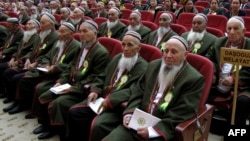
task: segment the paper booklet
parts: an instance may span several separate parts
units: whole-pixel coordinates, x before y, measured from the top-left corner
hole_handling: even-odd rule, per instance
[[[153,126],[158,123],[161,119],[143,111],[137,108],[136,108],[132,116],[128,126],[133,129],[136,130],[139,128],[141,128]]]
[[[103,102],[104,98],[100,97],[97,99],[96,99],[95,103],[91,102],[89,103],[89,107],[97,114],[100,114],[102,112],[102,108],[99,112],[99,113],[97,111],[102,102]]]
[[[71,87],[71,85],[67,83],[56,87],[54,87],[50,88],[50,91],[56,94],[61,94],[62,91],[67,89]]]
[[[36,69],[43,72],[48,72],[48,69],[40,67],[37,67]]]

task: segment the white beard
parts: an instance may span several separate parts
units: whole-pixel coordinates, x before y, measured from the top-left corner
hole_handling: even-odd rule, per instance
[[[140,29],[141,25],[139,24],[140,25],[133,26],[129,25],[128,27],[128,31],[138,31]]]
[[[119,61],[118,66],[119,69],[121,69],[129,71],[132,69],[136,62],[138,57],[138,54],[135,55],[135,56],[128,58],[124,57],[124,56],[123,54]]]
[[[57,9],[51,9],[51,13],[54,14],[55,14],[55,13]]]
[[[77,19],[72,19],[73,23],[76,25],[80,23],[81,19],[81,18]]]
[[[65,41],[58,40],[56,44],[56,48],[60,48],[60,49],[64,47],[65,43]]]
[[[197,41],[201,41],[203,39],[205,32],[206,31],[201,32],[203,33],[195,32],[192,30],[191,30],[188,35],[187,38],[187,40],[189,44],[189,46],[191,46]]]
[[[30,37],[37,33],[37,30],[35,28],[29,31],[26,31],[24,32],[23,41],[25,44],[28,40],[29,41],[30,38],[32,38]]]
[[[40,34],[40,40],[42,43],[44,39],[50,34],[52,30],[48,30],[40,32],[39,36]]]
[[[161,37],[169,31],[170,30],[169,26],[168,28],[160,26],[157,30],[157,35]]]
[[[117,19],[115,22],[110,22],[108,19],[107,24],[108,29],[112,29],[113,27],[117,25],[118,21]]]
[[[161,67],[158,75],[158,79],[159,77],[158,82],[160,87],[159,89],[163,91],[164,91],[165,88],[171,84],[174,80],[177,74],[181,68],[183,64],[183,63],[178,66],[168,66],[164,63],[163,59],[162,62]]]
[[[33,14],[29,17],[32,19],[37,19],[37,14]]]

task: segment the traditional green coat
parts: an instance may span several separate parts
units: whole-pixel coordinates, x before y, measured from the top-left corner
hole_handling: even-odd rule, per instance
[[[152,30],[147,27],[141,24],[140,28],[138,29],[140,30],[135,31],[141,35],[141,43],[146,43],[149,35],[151,31]],[[128,30],[126,29],[123,34],[124,36],[125,34]]]
[[[23,14],[22,18],[20,20],[20,16],[19,19],[19,23],[23,25],[27,25],[26,24],[30,19],[29,15],[27,14]]]
[[[120,40],[124,37],[123,36],[124,30],[126,30],[126,24],[125,26],[122,22],[118,21],[118,22],[114,27],[110,29],[110,33],[109,31],[108,33],[107,22],[105,22],[102,24],[101,25],[99,29],[98,36],[98,37],[102,37],[102,36],[114,38]]]
[[[5,55],[6,56],[4,60],[6,61],[10,61],[9,60],[12,56],[17,50],[20,44],[20,43],[22,40],[24,33],[24,31],[20,28],[18,29],[17,30],[17,31],[13,33],[10,33],[6,41],[2,47],[1,48],[3,51],[3,55]],[[12,40],[11,41],[12,34],[13,36]]]
[[[67,116],[67,112],[70,107],[75,104],[80,102],[86,98],[88,94],[84,92],[84,88],[85,84],[88,84],[92,82],[98,74],[102,73],[110,60],[109,53],[101,44],[97,43],[95,43],[89,50],[80,68],[78,68],[79,63],[84,49],[82,48],[79,54],[72,64],[68,69],[66,69],[59,79],[56,81],[61,83],[62,84],[67,83],[71,84],[72,88],[72,91],[68,94],[60,95],[56,98],[53,93],[48,90],[40,95],[39,100],[41,104],[45,104],[49,103],[49,114],[51,119],[51,123],[54,124],[65,124],[65,119]]]
[[[136,86],[131,88],[132,93],[127,107],[124,112],[124,115],[128,114],[132,114],[136,107],[144,111],[150,113],[151,110],[153,115],[161,119],[153,128],[161,137],[151,139],[155,141],[172,140],[176,140],[175,135],[176,137],[175,129],[176,125],[193,117],[194,117],[197,111],[204,84],[204,79],[200,73],[190,65],[186,62],[184,62],[183,66],[177,75],[174,81],[166,88],[164,93],[161,97],[158,103],[154,104],[155,108],[154,109],[152,105],[154,101],[155,97],[157,93],[158,81],[158,75],[162,61],[163,60],[159,59],[154,61],[149,64],[147,69],[145,75],[141,78]],[[122,124],[115,129],[107,136],[103,139],[104,141],[119,140],[119,138],[125,138],[128,140],[142,140],[135,131],[125,129],[125,128]],[[163,105],[167,103],[165,100],[168,99],[168,103],[167,107]],[[171,96],[169,99],[167,96]]]
[[[161,40],[158,44],[159,45],[155,45],[157,44],[158,37],[157,32],[157,30],[156,30],[152,32],[148,35],[147,44],[149,44],[157,47],[162,50],[162,45],[169,40],[172,36],[177,35],[179,34],[175,33],[171,28],[166,34],[164,34]]]
[[[19,71],[23,70],[24,64],[26,60],[26,59],[30,58],[35,47],[37,47],[40,41],[40,38],[38,34],[36,33],[32,35],[29,40],[25,43],[22,41],[24,40],[22,40],[18,49],[16,53],[14,53],[12,57],[14,57],[17,62],[18,60],[18,66],[13,67],[12,69],[17,70],[15,71]]]
[[[109,18],[108,17],[108,12],[104,10],[100,13],[99,17]],[[99,15],[98,14],[97,12],[93,14],[93,18],[95,18]]]
[[[89,9],[85,9],[84,15],[89,17],[92,18],[93,18],[93,15],[91,10]]]
[[[7,30],[4,26],[0,25],[0,47],[2,47],[7,39],[7,37],[8,37],[10,33],[9,34],[8,28]]]
[[[9,16],[1,12],[0,15],[0,21],[6,21],[9,17]]]
[[[101,125],[108,131],[110,132],[116,127],[120,124],[121,120],[122,110],[125,107],[121,107],[121,103],[128,101],[131,95],[130,96],[129,87],[136,83],[145,71],[147,66],[147,62],[143,59],[140,56],[138,59],[132,70],[128,72],[124,72],[120,79],[113,88],[112,85],[114,84],[118,70],[117,66],[119,61],[121,57],[121,53],[112,60],[106,69],[105,73],[101,74],[95,81],[91,88],[91,91],[94,91],[100,94],[101,97],[105,97],[108,103],[108,110],[100,115],[98,115],[95,119],[92,124],[94,126],[91,130],[91,139],[94,141],[100,140],[107,135],[106,132],[101,132],[98,127],[97,129],[95,126],[99,127]],[[76,107],[86,107],[86,100],[76,105]],[[123,83],[124,78],[127,81]]]
[[[202,40],[200,41],[195,42],[193,45],[192,50],[190,50],[190,52],[204,56],[205,56],[210,48],[211,47],[214,45],[214,41],[215,41],[217,37],[211,34],[212,33],[205,32],[205,34]],[[189,33],[190,32],[186,32],[182,34],[182,37],[185,39],[187,39],[187,37]]]
[[[214,46],[210,48],[210,49],[206,56],[208,58],[213,62],[214,66],[214,73],[217,79],[216,78],[216,83],[213,85],[217,85],[219,80],[219,75],[221,71],[222,64],[220,62],[220,49],[223,47],[228,47],[228,37],[222,37],[217,39],[216,38]],[[246,71],[248,71],[247,67],[242,67],[239,72],[239,77],[240,81],[241,79],[243,80],[247,78],[247,80],[249,76],[247,76],[248,72]],[[241,45],[240,49],[244,49],[249,50],[250,48],[250,39],[245,37]],[[233,67],[230,75],[234,76],[235,75],[235,71],[234,67]],[[241,82],[239,82],[239,86],[241,86]],[[243,86],[242,90],[244,90],[244,87],[246,86]]]
[[[30,58],[31,63],[36,62],[41,65],[43,65],[45,64],[42,64],[42,60],[45,55],[51,50],[53,46],[56,42],[58,39],[58,35],[57,31],[53,30],[52,30],[50,34],[47,36],[45,38],[42,43],[40,40],[41,43],[34,48],[32,54]],[[39,76],[39,71],[36,70],[33,70],[25,72],[25,76],[23,77],[35,77]]]

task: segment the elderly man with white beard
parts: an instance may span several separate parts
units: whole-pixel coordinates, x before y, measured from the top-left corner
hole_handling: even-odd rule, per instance
[[[129,87],[136,83],[140,77],[144,72],[147,66],[147,62],[143,58],[139,56],[140,45],[141,35],[134,31],[127,31],[122,41],[123,54],[122,52],[114,57],[106,68],[105,72],[99,75],[96,80],[92,84],[90,92],[87,99],[78,104],[73,106],[69,111],[69,140],[88,140],[89,133],[93,133],[90,136],[90,140],[97,141],[101,140],[106,134],[116,127],[120,122],[120,117],[122,113],[123,109],[121,105],[124,101],[128,101],[130,97]],[[89,102],[95,101],[99,97],[104,97],[105,99],[99,108],[103,108],[102,114],[97,117],[91,124],[91,121],[98,115],[88,107]],[[98,132],[102,127],[106,128],[104,132]],[[93,124],[93,128],[89,128]]]
[[[24,83],[26,83],[31,82],[36,83],[42,80],[43,76],[40,76],[41,73],[36,69],[37,67],[42,65],[42,61],[44,57],[49,51],[58,39],[58,34],[55,30],[55,20],[54,16],[48,13],[44,13],[41,18],[40,23],[40,34],[39,32],[40,40],[38,41],[38,45],[33,48],[31,55],[28,59],[27,57],[24,67],[25,69],[22,73],[14,75],[12,78],[12,83],[17,83],[18,87],[19,86],[18,84],[20,79],[27,82]],[[24,95],[22,94],[27,95],[26,94],[30,96],[33,94],[33,90],[35,85],[29,85],[26,87],[19,87],[18,91],[11,93],[12,97],[7,97],[6,102],[9,102],[13,100],[17,92],[17,96]],[[16,105],[15,103],[10,106],[3,111],[9,111],[15,107],[17,107],[17,103]]]
[[[141,13],[137,10],[136,10],[131,13],[129,19],[130,17],[130,24],[127,29],[125,33],[128,31],[135,31],[141,35],[141,43],[146,43],[147,39],[147,37],[151,31],[152,30],[142,24],[141,21]]]
[[[60,13],[61,17],[60,25],[64,22],[68,22],[74,25],[74,23],[72,19],[70,18],[71,12],[71,11],[68,7],[64,7],[60,9]]]
[[[143,140],[158,141],[172,141],[177,140],[175,130],[176,125],[195,116],[196,111],[197,111],[205,81],[202,75],[186,61],[187,49],[187,42],[181,36],[173,36],[166,42],[162,59],[158,59],[149,63],[146,71],[140,79],[137,84],[130,88],[131,95],[126,108],[123,113],[123,121],[121,116],[120,126],[118,126],[105,137],[101,141],[139,141]],[[156,125],[136,129],[138,130],[131,129],[128,125],[136,107],[142,110],[145,112],[161,119]],[[106,130],[100,130],[100,134]]]
[[[123,23],[119,21],[119,15],[121,14],[120,10],[116,7],[111,7],[113,8],[109,9],[108,14],[108,18],[107,22],[104,22],[100,27],[100,29],[98,33],[98,37],[102,37],[103,36],[111,38],[115,38],[116,39],[121,40],[123,36],[123,34],[127,27]]]
[[[84,8],[80,7],[76,7],[73,12],[72,16],[72,20],[75,27],[76,28],[76,32],[78,32],[81,24],[82,23],[85,21],[84,14],[85,11]]]
[[[0,97],[2,98],[6,96],[7,94],[10,98],[12,93],[9,91],[12,90],[15,92],[16,87],[11,85],[10,82],[9,82],[14,75],[19,73],[23,71],[24,70],[26,66],[25,62],[31,57],[32,51],[38,44],[40,39],[38,33],[37,33],[39,26],[40,28],[40,23],[36,20],[31,20],[27,22],[26,27],[26,31],[24,32],[24,36],[19,46],[17,51],[13,54],[11,59],[8,62],[0,64],[0,73],[1,78],[0,79],[1,87],[5,89],[5,92],[2,92],[1,96]]]
[[[216,36],[212,35],[212,34],[207,32],[206,29],[206,25],[208,20],[206,16],[207,15],[201,14],[203,13],[199,13],[194,16],[192,23],[192,29],[188,32],[182,34],[182,37],[186,39],[188,41],[189,47],[188,51],[190,52],[204,56],[206,55],[210,47],[213,46]]]
[[[173,31],[170,26],[172,19],[172,15],[168,13],[162,13],[159,18],[159,28],[152,32],[148,35],[147,44],[149,44],[157,47],[162,50],[163,50],[166,42],[167,41],[173,36],[178,34]]]

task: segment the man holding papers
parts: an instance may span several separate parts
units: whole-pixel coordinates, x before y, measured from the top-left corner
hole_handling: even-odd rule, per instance
[[[97,34],[98,26],[94,21],[90,20],[85,20],[80,26],[79,32],[80,32],[81,45],[81,49],[72,62],[72,64],[68,66],[59,78],[50,86],[54,87],[67,86],[67,82],[71,86],[67,88],[56,94],[50,91],[49,88],[45,91],[40,91],[43,89],[39,89],[36,92],[32,108],[31,114],[39,118],[42,125],[35,129],[32,133],[38,134],[42,132],[43,133],[37,137],[40,139],[44,139],[50,137],[60,130],[58,129],[64,129],[64,126],[67,120],[67,112],[70,107],[82,101],[87,98],[87,93],[85,93],[84,88],[85,84],[91,83],[97,75],[103,72],[109,61],[109,53],[97,40]],[[63,131],[59,132],[63,134],[64,136]]]
[[[91,93],[89,94],[88,99],[72,107],[69,111],[69,140],[80,140],[87,141],[90,132],[92,132],[91,136],[91,140],[95,141],[99,141],[120,124],[121,120],[122,113],[124,108],[121,105],[123,102],[128,101],[131,95],[129,87],[137,82],[141,75],[146,71],[147,63],[138,53],[140,49],[140,45],[141,35],[134,31],[128,31],[123,38],[122,43],[123,53],[116,55],[112,60],[106,68],[105,72],[99,75],[92,85],[91,89]],[[94,105],[98,102],[101,101],[101,96],[105,99],[98,105]],[[96,118],[97,113],[101,110],[103,111]],[[104,128],[102,132],[98,132],[101,130],[98,128]],[[93,121],[91,125],[91,122],[94,117],[96,117],[94,121]],[[92,124],[91,131],[90,131],[90,127]]]
[[[186,41],[180,36],[173,36],[166,42],[163,57],[150,63],[146,72],[141,78],[136,86],[131,88],[131,95],[129,103],[123,114],[123,125],[119,126],[106,136],[102,141],[133,141],[148,140],[157,141],[176,140],[175,135],[175,129],[176,125],[194,116],[198,108],[199,103],[204,84],[204,77],[186,61],[187,49],[188,46]],[[136,124],[139,126],[149,122],[148,116],[141,116],[141,118],[131,118],[136,108],[138,108],[145,112],[150,114],[162,120],[157,123],[147,127],[138,128],[135,130],[130,127],[131,126],[130,121],[136,119],[137,120]],[[104,131],[99,130],[99,133]],[[98,137],[98,134],[94,135]]]

